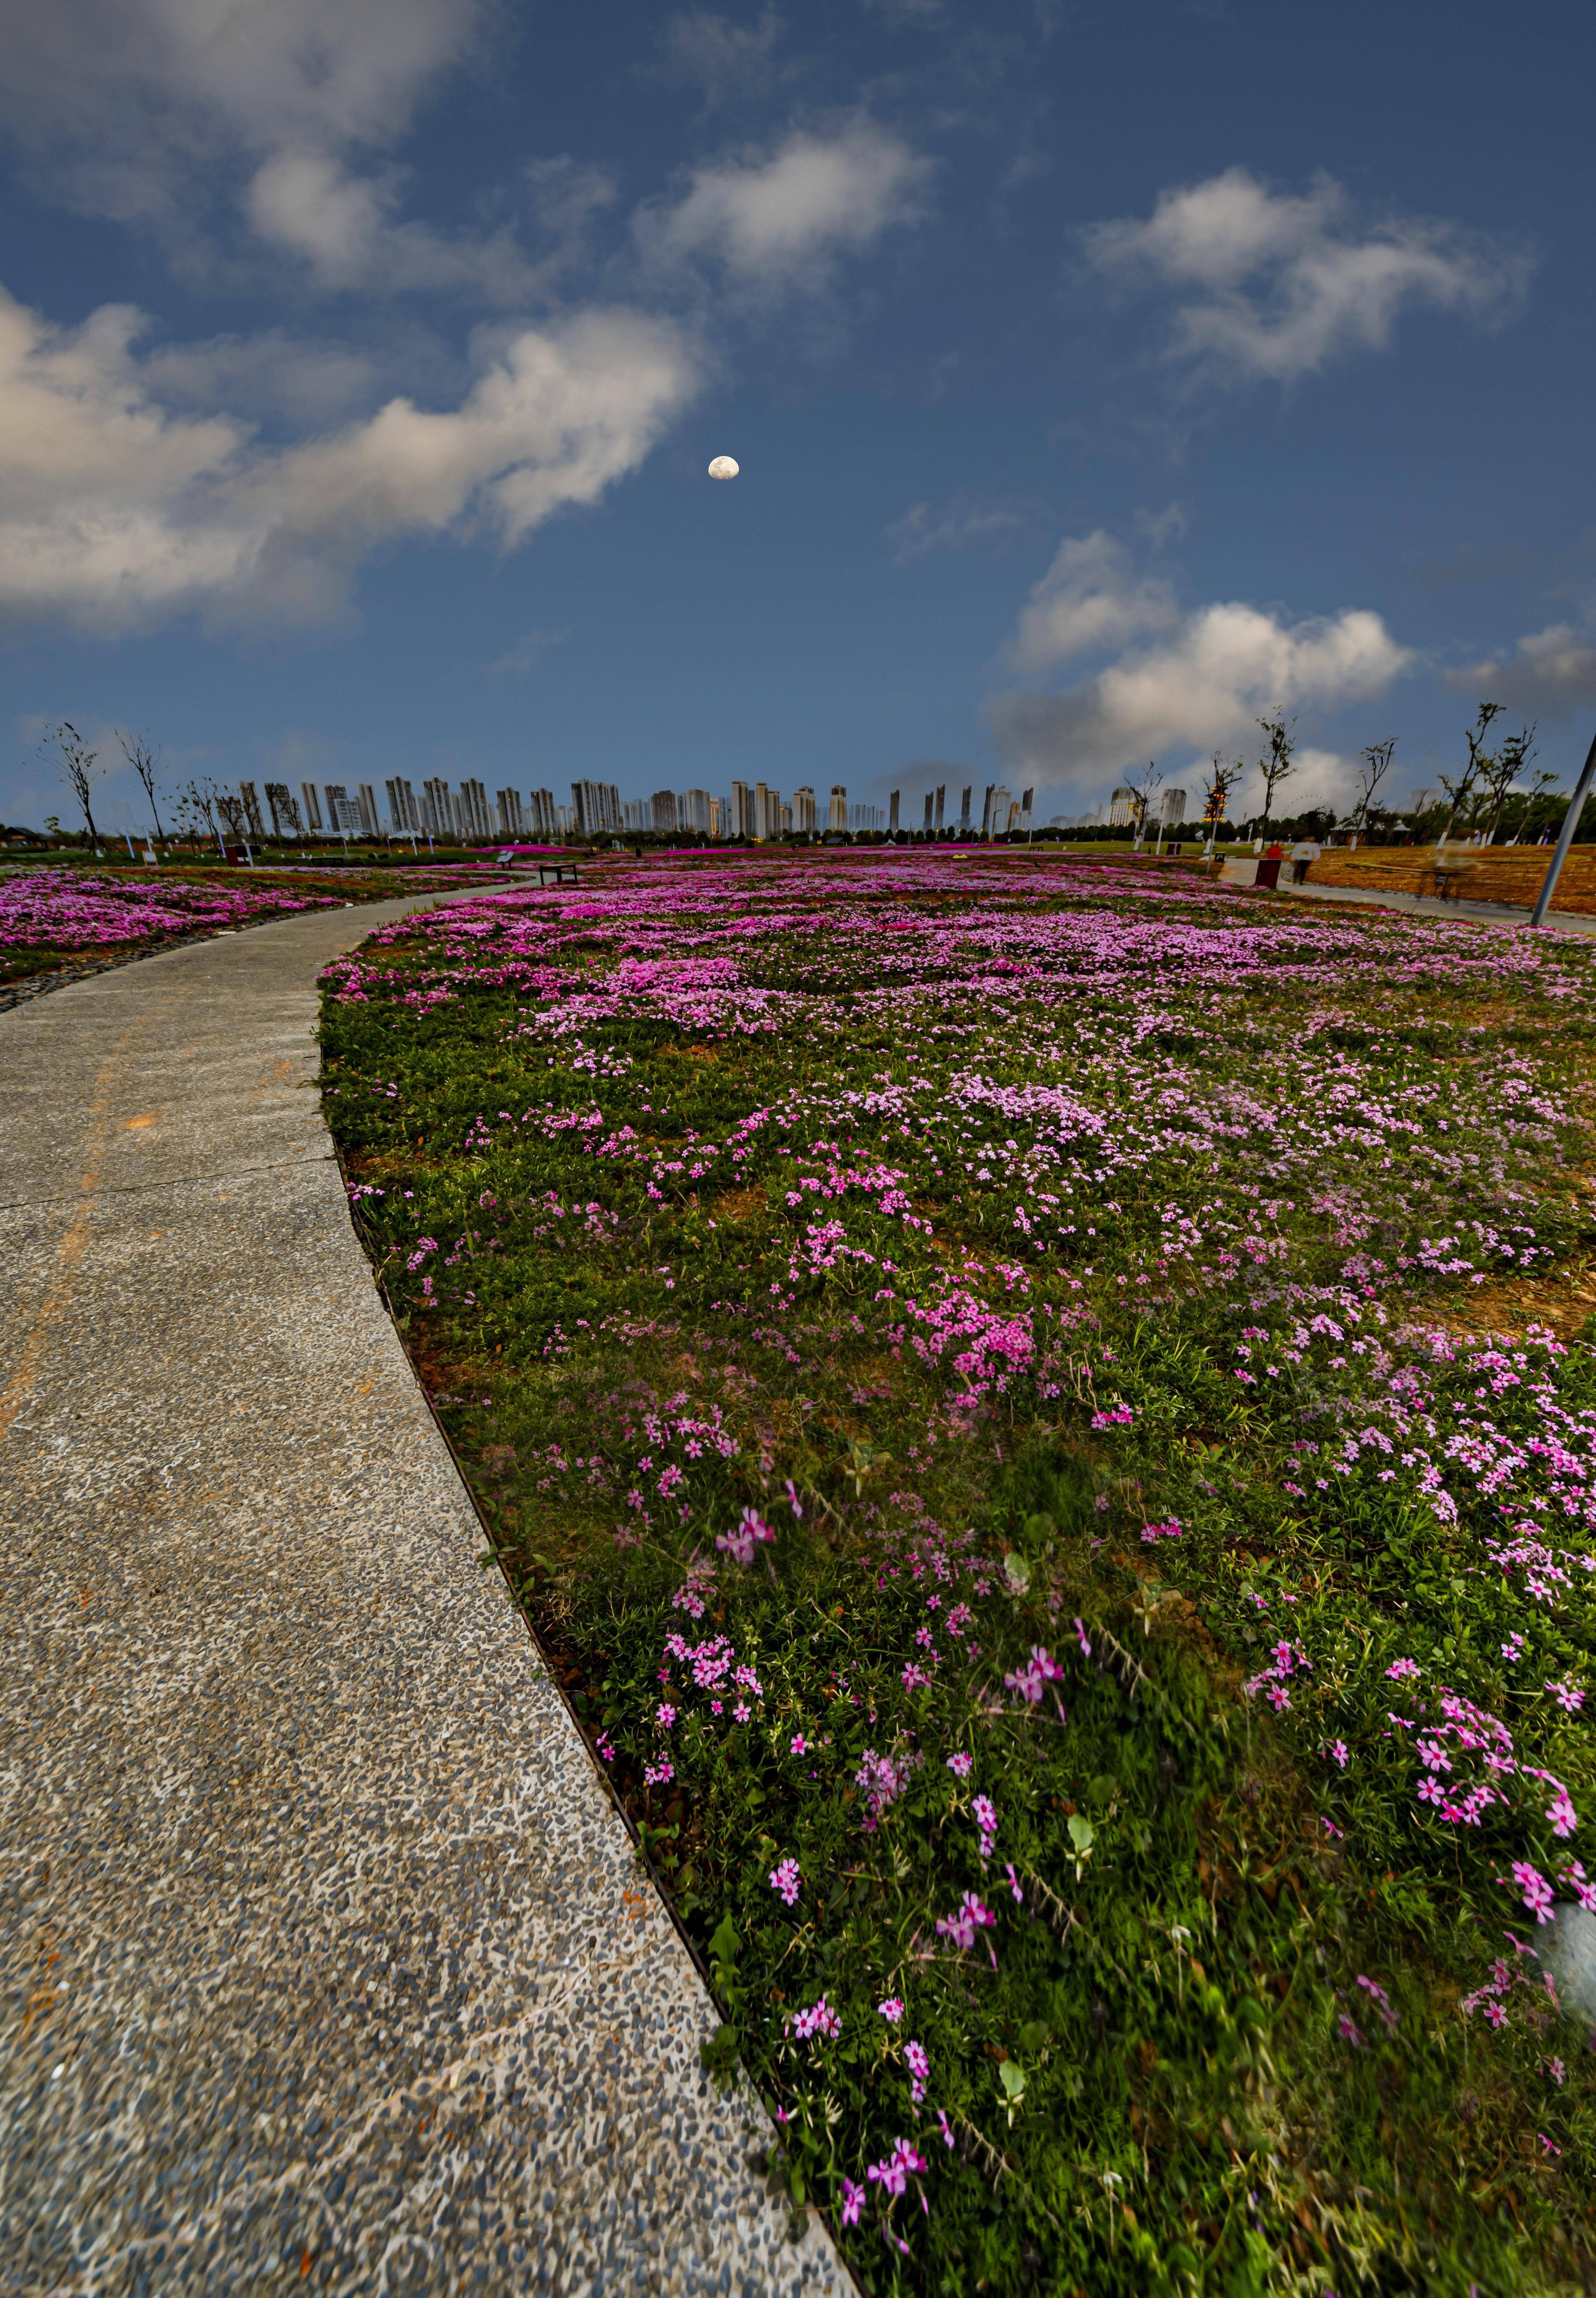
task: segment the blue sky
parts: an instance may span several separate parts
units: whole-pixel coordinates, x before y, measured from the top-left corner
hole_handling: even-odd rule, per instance
[[[1540,763],[1576,771],[1596,709],[1596,515],[1591,492],[1595,213],[1584,118],[1594,40],[1574,7],[1400,9],[876,0],[729,10],[403,0],[54,0],[0,32],[7,180],[0,264],[0,676],[4,682],[0,814],[30,822],[72,808],[34,756],[43,722],[65,715],[111,750],[119,723],[163,744],[168,779],[479,777],[492,789],[614,779],[625,795],[755,779],[911,798],[933,781],[1038,784],[1043,813],[1098,803],[1125,766],[1153,757],[1174,783],[1214,747],[1254,756],[1256,713],[1278,703],[1297,717],[1301,798],[1344,796],[1361,745],[1397,735],[1396,796],[1434,781],[1484,694],[1540,723]],[[126,773],[104,784],[103,820],[144,819]],[[731,485],[705,476],[719,451],[743,467]]]

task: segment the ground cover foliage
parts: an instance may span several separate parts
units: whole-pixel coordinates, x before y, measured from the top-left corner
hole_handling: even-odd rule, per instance
[[[1595,1901],[1589,1857],[1596,1371],[1580,1296],[1592,1242],[1590,951],[1523,930],[1337,912],[1096,866],[964,853],[606,864],[579,887],[477,898],[385,929],[325,977],[326,1102],[370,1249],[511,1577],[711,1976],[724,2020],[711,2068],[757,2085],[781,2130],[772,2166],[797,2208],[820,2204],[870,2291],[1469,2292],[1592,2287],[1596,2060],[1533,1952],[1551,1902]]]
[[[17,980],[79,960],[140,951],[312,908],[333,908],[354,902],[393,899],[397,893],[448,890],[485,874],[481,864],[405,868],[401,881],[393,871],[291,865],[275,871],[167,864],[151,872],[52,865],[0,876],[0,982]]]

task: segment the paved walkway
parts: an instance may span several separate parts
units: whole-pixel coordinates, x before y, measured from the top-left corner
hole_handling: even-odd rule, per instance
[[[281,921],[108,973],[0,1016],[0,1252],[8,1298],[0,1331],[0,1924],[7,2028],[0,2103],[0,2295],[248,2292],[837,2293],[847,2286],[817,2225],[796,2249],[749,2157],[769,2134],[757,2112],[721,2102],[696,2064],[715,2015],[498,1578],[477,1568],[481,1534],[355,1243],[316,1095],[315,979],[323,963],[409,904]]]
[[[1352,887],[1286,883],[1283,875],[1278,892],[1295,898],[1394,909],[1452,918],[1465,918],[1506,924],[1528,925],[1531,906],[1412,894],[1400,889],[1368,889]],[[1552,909],[1547,914],[1546,930],[1589,937],[1596,934],[1596,915]],[[1253,864],[1250,857],[1244,864],[1227,864],[1224,882],[1252,886]]]

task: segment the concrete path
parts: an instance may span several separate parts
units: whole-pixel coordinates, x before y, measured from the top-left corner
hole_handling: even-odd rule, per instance
[[[1531,915],[1531,906],[1412,894],[1400,889],[1368,889],[1352,887],[1286,883],[1284,877],[1277,890],[1297,899],[1394,909],[1450,918],[1463,918],[1506,924],[1526,925]],[[1546,930],[1589,937],[1596,934],[1596,915],[1552,909],[1547,914]],[[1248,887],[1253,884],[1254,862],[1248,856],[1244,862],[1226,862],[1223,882]]]
[[[174,952],[0,1014],[0,1252],[8,1304],[0,1335],[0,1930],[6,2029],[0,2094],[0,2294],[276,2292],[838,2293],[848,2287],[818,2225],[797,2246],[748,2158],[769,2137],[758,2112],[721,2102],[696,2063],[715,2015],[497,1576],[478,1569],[481,1534],[355,1243],[316,1095],[315,978],[325,962],[411,904],[307,915]]]

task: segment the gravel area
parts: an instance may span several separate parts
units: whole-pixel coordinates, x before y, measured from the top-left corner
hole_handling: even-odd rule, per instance
[[[715,2014],[499,1577],[479,1569],[480,1529],[355,1243],[316,1096],[315,977],[327,960],[413,902],[281,920],[79,981],[0,1015],[0,1249],[7,1304],[0,1330],[0,1574],[8,1632],[0,1645],[0,1922],[8,2029],[0,2114],[0,2294],[248,2291],[841,2294],[850,2287],[818,2222],[797,2244],[759,2167],[771,2132],[757,2104],[720,2098],[697,2065]]]

